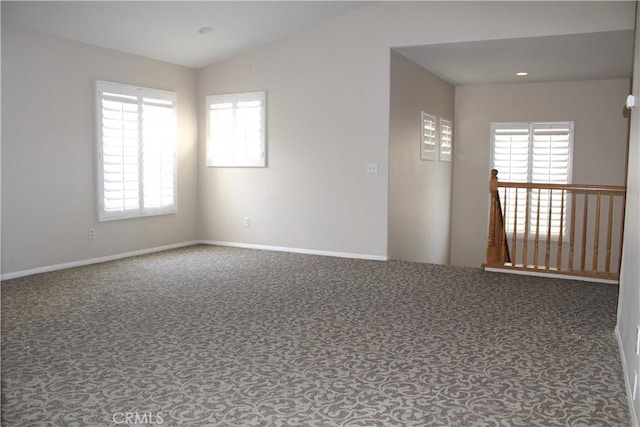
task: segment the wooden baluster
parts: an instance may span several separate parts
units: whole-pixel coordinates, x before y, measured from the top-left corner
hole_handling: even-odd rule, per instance
[[[508,261],[509,257],[507,244],[506,233],[506,222],[508,205],[508,192],[507,188],[504,188],[504,207],[501,211],[500,220],[501,218],[500,225],[499,233],[500,241],[500,263],[503,264]]]
[[[498,172],[496,169],[492,169],[491,173],[490,184],[490,213],[489,224],[488,241],[486,257],[486,263],[489,265],[495,265],[495,231],[497,211],[497,187],[498,181],[497,176]]]
[[[549,196],[548,197],[548,210],[547,233],[547,237],[545,251],[545,268],[549,270],[550,264],[550,257],[551,235],[551,229],[552,221],[551,223],[552,215],[552,205],[553,201],[552,197],[553,191],[551,188],[548,192]]]
[[[587,237],[586,235],[587,231],[588,209],[589,193],[585,192],[584,208],[583,217],[582,237],[581,260],[580,267],[581,265],[580,271],[583,272],[585,271],[586,253]]]
[[[533,251],[533,267],[538,269],[538,245],[540,242],[540,195],[541,191],[538,188],[538,205],[536,208],[536,234],[534,242]]]
[[[592,271],[597,272],[598,270],[598,261],[599,245],[600,223],[601,198],[601,192],[598,190],[596,200],[596,214],[594,235],[593,252]]]
[[[505,218],[500,200],[499,194],[498,192],[497,202],[496,235],[496,242],[500,241],[500,244],[496,246],[496,259],[498,259],[500,264],[503,264],[511,261],[509,251],[506,235],[506,228]],[[505,186],[504,190],[505,208],[505,215],[508,208],[507,188]]]
[[[613,210],[614,200],[613,193],[609,193],[609,208],[608,215],[607,238],[606,254],[605,265],[605,272],[608,274],[611,270],[611,250],[612,238],[613,216]]]
[[[500,241],[500,263],[504,264],[511,261],[511,256],[509,253],[509,243],[507,240],[506,217],[507,213],[507,209],[509,209],[509,202],[507,194],[507,189],[505,186],[504,191],[505,206],[504,209],[504,216],[503,213],[502,206],[498,197],[498,205],[499,213],[498,218],[500,225],[497,231],[499,235],[498,238]]]
[[[559,271],[563,269],[562,266],[562,252],[563,240],[564,218],[564,203],[566,195],[566,190],[562,189],[561,194],[560,219],[560,226],[558,239],[557,250],[557,267]]]
[[[518,205],[519,200],[518,199],[519,188],[515,188],[515,200],[513,218],[514,218],[513,222],[512,239],[512,248],[511,253],[512,265],[516,266],[517,262],[517,233],[518,229],[517,225]]]
[[[572,202],[571,217],[570,224],[571,222],[570,238],[569,265],[569,271],[573,271],[574,255],[575,232],[575,228],[576,220],[575,222],[576,214],[576,208],[578,196],[579,193],[575,190],[572,194]]]
[[[525,219],[523,237],[523,242],[522,263],[523,267],[528,266],[528,245],[529,227],[530,209],[529,209],[531,194],[531,189],[527,188],[525,191]]]

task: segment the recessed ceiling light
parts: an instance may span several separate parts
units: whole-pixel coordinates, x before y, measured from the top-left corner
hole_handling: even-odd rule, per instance
[[[529,74],[526,72],[518,72],[517,71],[516,76],[526,76]]]
[[[199,34],[208,34],[212,32],[212,27],[203,27],[198,30]]]

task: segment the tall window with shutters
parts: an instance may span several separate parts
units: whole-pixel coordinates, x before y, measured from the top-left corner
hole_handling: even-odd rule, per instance
[[[262,91],[252,92],[206,96],[207,144],[206,165],[212,167],[266,167],[265,110],[266,93]]]
[[[102,81],[97,81],[97,137],[99,206],[98,211],[100,221],[175,213],[177,208],[176,191],[176,94],[171,92]]]
[[[491,150],[492,168],[498,169],[500,181],[511,182],[534,183],[571,184],[573,140],[574,122],[510,122],[508,123],[491,123]],[[500,197],[507,206],[505,222],[508,233],[516,232],[520,235],[533,233],[532,224],[540,224],[545,228],[539,233],[545,237],[550,223],[550,235],[556,239],[561,233],[565,237],[567,224],[566,217],[567,207],[570,202],[561,192],[551,192],[547,190],[533,190],[529,193],[522,190],[510,189]],[[529,230],[525,230],[527,211],[529,216]],[[551,204],[551,217],[549,221],[549,208]]]

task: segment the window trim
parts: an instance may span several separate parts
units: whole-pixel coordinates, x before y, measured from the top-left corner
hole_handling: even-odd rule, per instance
[[[177,93],[170,91],[106,81],[96,80],[95,88],[96,122],[96,154],[97,216],[100,222],[174,214],[177,213],[178,205],[177,162]],[[152,98],[170,102],[172,106],[171,114],[172,118],[170,129],[171,144],[173,200],[171,204],[164,207],[144,207],[144,183],[142,150],[144,146],[144,134],[139,132],[138,141],[139,152],[138,157],[138,164],[139,206],[135,209],[126,209],[110,212],[104,209],[105,186],[103,157],[104,153],[103,126],[103,93],[107,90],[112,93],[133,96],[137,97],[138,109],[138,122],[142,123],[141,107],[144,103],[144,98]]]

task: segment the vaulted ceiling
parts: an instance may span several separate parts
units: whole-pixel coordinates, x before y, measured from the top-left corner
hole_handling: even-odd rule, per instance
[[[194,68],[201,68],[318,24],[323,21],[371,5],[368,1],[85,1],[2,1],[2,23],[13,26]],[[494,40],[398,47],[399,52],[442,78],[456,85],[492,83],[598,79],[630,77],[633,42],[633,30],[502,40]],[[527,77],[516,77],[515,72],[529,72]]]
[[[333,17],[366,6],[369,2],[337,1],[44,1],[40,2],[22,1],[2,1],[2,22],[18,27],[82,42],[194,68],[201,68],[263,44],[294,33]]]

